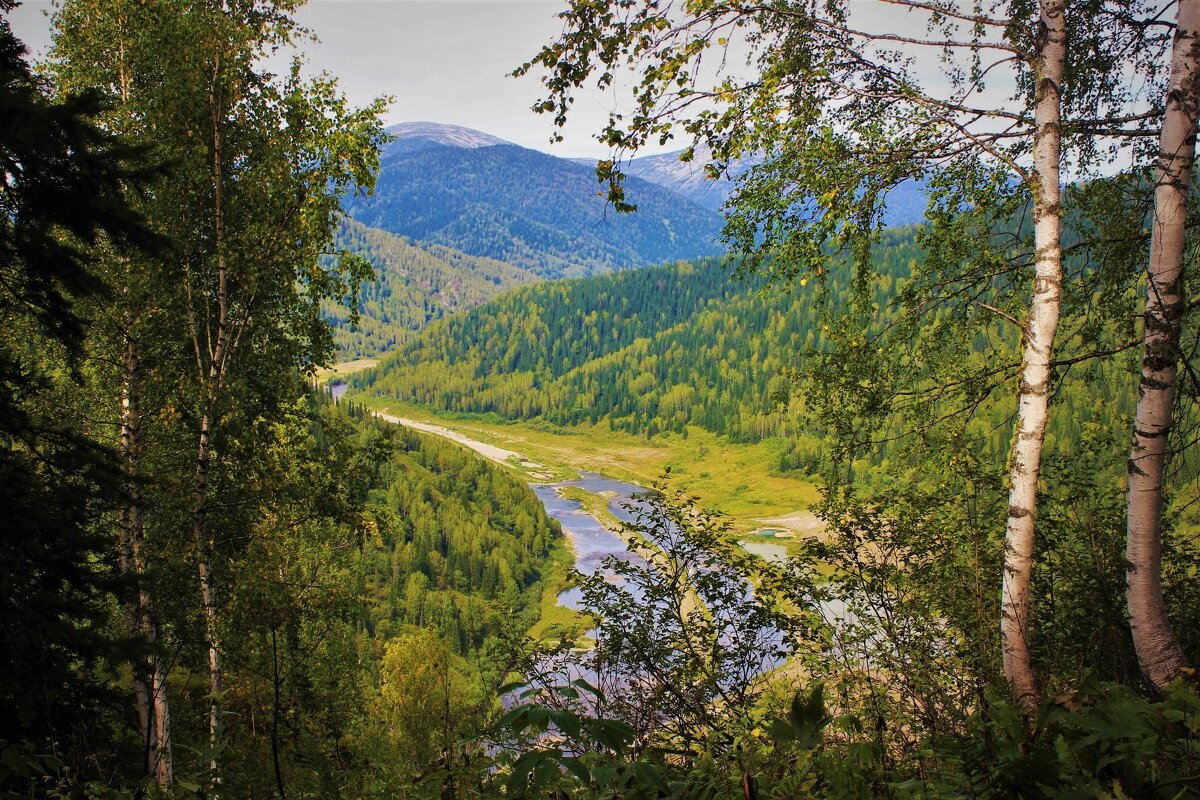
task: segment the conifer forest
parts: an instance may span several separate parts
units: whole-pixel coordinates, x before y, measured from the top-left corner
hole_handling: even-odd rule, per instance
[[[0,630],[0,798],[547,800],[1186,800],[1200,797],[1200,248],[1200,0],[25,0],[0,0]],[[451,20],[438,39],[421,33],[432,18]],[[522,52],[497,75],[497,53]]]

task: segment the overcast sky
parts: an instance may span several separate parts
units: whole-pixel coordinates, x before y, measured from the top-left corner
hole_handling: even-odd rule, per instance
[[[298,13],[298,21],[319,37],[319,43],[303,43],[310,71],[326,70],[335,75],[352,102],[362,106],[381,94],[395,97],[385,122],[430,121],[457,124],[489,133],[518,144],[564,156],[606,157],[608,150],[593,139],[613,109],[628,110],[630,93],[627,85],[604,92],[594,89],[579,92],[563,142],[552,146],[549,141],[554,131],[550,116],[533,114],[529,107],[543,95],[536,75],[513,79],[509,74],[562,32],[557,13],[566,7],[566,0],[311,0]],[[908,13],[883,3],[847,0],[858,27],[921,36],[925,30],[925,15]],[[27,0],[9,16],[15,32],[36,55],[44,53],[50,39],[48,12],[53,8],[50,0]],[[927,90],[944,82],[939,48],[921,48],[921,61],[916,70]],[[1012,89],[994,72],[987,90],[974,96],[972,105],[996,103],[1002,108]],[[680,148],[683,142],[666,147],[648,148],[642,154]],[[274,68],[285,69],[283,60]]]
[[[478,129],[525,146],[565,156],[603,156],[607,151],[592,139],[616,104],[616,96],[595,91],[581,97],[575,105],[566,142],[551,147],[549,140],[553,130],[550,118],[528,110],[539,95],[540,84],[535,77],[513,78],[506,75],[527,60],[562,29],[555,14],[566,5],[562,0],[311,0],[297,18],[320,38],[320,44],[304,46],[311,68],[335,73],[350,100],[361,105],[382,94],[396,98],[385,119],[389,123],[423,120],[452,123]],[[15,33],[38,55],[49,44],[49,0],[27,0],[9,17]]]

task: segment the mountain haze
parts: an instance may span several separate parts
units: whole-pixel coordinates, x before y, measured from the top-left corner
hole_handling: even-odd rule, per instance
[[[625,174],[662,186],[681,195],[698,205],[719,212],[736,187],[738,178],[754,165],[755,159],[741,159],[734,161],[727,173],[715,179],[708,177],[704,170],[709,153],[698,148],[694,158],[687,162],[679,160],[685,151],[681,150],[631,159],[624,167]],[[924,219],[927,201],[926,187],[922,181],[906,180],[889,192],[883,221],[885,227],[902,227],[922,223]]]
[[[664,187],[633,177],[626,184],[628,198],[639,207],[634,214],[620,214],[611,208],[590,166],[514,145],[478,131],[432,123],[406,123],[388,129],[397,138],[383,151],[375,195],[348,199],[345,210],[361,223],[418,241],[446,245],[472,255],[496,259],[547,278],[581,275],[720,253],[721,216]]]
[[[667,153],[638,157],[630,160],[624,167],[627,174],[656,184],[675,191],[697,204],[714,211],[719,211],[736,186],[736,177],[749,168],[750,162],[736,161],[730,173],[714,180],[705,175],[706,154],[698,152],[692,161],[686,162],[679,160],[685,151],[680,150]]]

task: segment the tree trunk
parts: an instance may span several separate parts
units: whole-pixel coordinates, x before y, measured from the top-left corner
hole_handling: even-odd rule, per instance
[[[203,406],[200,422],[195,470],[195,502],[193,518],[194,534],[197,550],[197,563],[207,643],[210,680],[209,716],[209,736],[212,755],[209,764],[214,786],[220,783],[216,754],[220,739],[220,698],[223,688],[218,606],[212,572],[213,541],[208,529],[208,483],[211,460],[211,440],[226,362],[231,350],[229,323],[228,277],[225,249],[222,130],[223,118],[220,90],[221,58],[218,52],[214,57],[209,95],[209,112],[211,125],[214,244],[217,272],[216,300],[217,320],[207,344],[208,362],[206,370],[202,361],[198,364]],[[203,352],[197,343],[196,353]]]
[[[195,503],[193,515],[193,532],[197,549],[197,561],[209,667],[209,742],[212,753],[209,766],[215,773],[218,767],[215,754],[220,738],[220,696],[223,690],[223,677],[220,648],[219,615],[215,589],[212,578],[212,543],[209,538],[207,520],[208,488],[208,475],[211,457],[210,430],[210,419],[207,413],[202,415],[195,473]]]
[[[151,618],[151,592],[141,580],[147,570],[143,553],[144,529],[143,499],[140,484],[140,405],[136,388],[139,363],[136,346],[129,332],[131,317],[126,314],[123,344],[124,353],[121,381],[120,442],[127,502],[120,516],[120,568],[125,575],[139,581],[137,594],[126,604],[125,615],[130,637],[140,638],[153,648],[158,642],[158,628]],[[167,785],[174,781],[170,743],[170,718],[164,668],[158,654],[150,654],[142,664],[134,664],[134,686],[140,729],[145,748],[145,771],[161,785]]]
[[[152,762],[152,775],[159,785],[165,786],[173,783],[173,760],[171,740],[171,718],[166,685],[166,671],[162,657],[156,653],[151,659],[151,685],[155,725],[155,749]],[[157,642],[159,630],[157,622],[150,618],[148,624],[152,642]]]
[[[271,635],[273,678],[273,695],[272,718],[271,749],[277,789],[281,800],[286,800],[286,791],[281,767],[279,733],[280,724],[281,700],[280,696],[281,682],[277,646],[277,629],[272,625]]]
[[[1181,323],[1185,302],[1183,293],[1187,206],[1194,162],[1198,107],[1200,103],[1200,0],[1180,0],[1160,145],[1144,323],[1144,353],[1128,471],[1127,588],[1131,629],[1138,658],[1145,676],[1161,692],[1187,663],[1166,614],[1161,585],[1161,533],[1164,469],[1173,418]]]
[[[140,484],[140,405],[137,390],[140,362],[137,348],[131,333],[133,319],[129,297],[131,278],[127,264],[123,342],[124,352],[121,392],[120,445],[123,457],[128,504],[122,516],[122,571],[127,573],[126,565],[139,577],[146,572],[142,548],[144,537],[144,507]],[[173,784],[173,762],[171,742],[171,720],[164,662],[158,653],[154,652],[146,658],[144,674],[135,669],[135,692],[142,735],[145,745],[146,771],[161,787]],[[143,638],[152,648],[158,645],[159,627],[153,616],[151,593],[139,579],[139,590],[134,609],[135,620],[130,633]],[[122,103],[128,106],[131,96],[131,77],[126,65],[125,31],[127,20],[121,15],[118,28],[118,75]]]
[[[147,774],[151,774],[152,753],[155,749],[155,729],[152,724],[152,702],[151,691],[140,663],[134,662],[133,667],[133,686],[140,733],[144,748],[144,768]],[[119,542],[118,565],[121,575],[127,580],[136,580],[135,560],[129,509],[125,508],[119,514]],[[140,589],[137,595],[126,598],[122,604],[122,614],[127,635],[134,641],[142,637],[140,620],[143,615],[140,599]],[[124,421],[122,421],[122,440],[124,440]]]
[[[1060,134],[1061,87],[1066,53],[1065,1],[1043,0],[1040,7],[1035,104],[1034,171],[1035,275],[1030,310],[1024,328],[1017,429],[1011,451],[1009,469],[1010,495],[1004,557],[1001,620],[1003,668],[1019,707],[1028,712],[1036,708],[1040,700],[1040,692],[1029,654],[1029,595],[1032,570],[1038,483],[1042,450],[1047,422],[1053,346],[1059,319],[1061,285]]]

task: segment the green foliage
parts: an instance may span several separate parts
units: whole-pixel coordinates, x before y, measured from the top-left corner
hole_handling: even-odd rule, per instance
[[[1027,3],[996,0],[966,11],[953,4],[923,3],[905,6],[913,34],[896,35],[886,2],[859,15],[843,4],[743,3],[732,0],[699,0],[682,7],[640,0],[572,0],[560,14],[562,31],[515,74],[539,74],[545,93],[532,110],[551,116],[559,129],[567,123],[577,92],[587,84],[616,88],[626,75],[632,80],[630,107],[613,112],[596,137],[617,153],[596,169],[618,207],[624,204],[621,156],[683,136],[686,160],[702,157],[708,174],[724,175],[742,159],[755,160],[727,205],[726,240],[747,258],[745,267],[785,281],[822,275],[830,250],[848,253],[861,276],[869,270],[871,247],[877,243],[891,190],[913,180],[928,182],[928,219],[935,229],[966,207],[1003,221],[1009,208],[1026,204],[1037,191],[1033,161],[1034,101],[1037,96],[1044,39],[1030,34],[1035,9]],[[1091,177],[1131,154],[1137,170],[1152,165],[1155,155],[1138,128],[1125,127],[1132,109],[1153,115],[1164,83],[1163,56],[1171,38],[1156,25],[1158,10],[1149,3],[1130,2],[1117,9],[1098,5],[1064,16],[1073,46],[1066,49],[1059,132],[1068,164],[1077,174]],[[994,105],[979,98],[984,85],[1005,98]]]
[[[1,550],[4,658],[0,790],[26,795],[98,797],[144,793],[149,732],[132,712],[136,685],[165,663],[177,784],[155,792],[238,796],[455,797],[1181,797],[1196,793],[1200,705],[1187,685],[1156,701],[1140,695],[1121,602],[1120,435],[1112,434],[1131,403],[1127,348],[1146,185],[1137,175],[1094,180],[1067,194],[1068,259],[1029,639],[1051,700],[1030,720],[1005,701],[994,629],[1011,387],[1030,260],[1025,189],[1004,170],[1028,151],[1020,142],[994,160],[945,152],[935,165],[891,146],[929,147],[929,110],[906,105],[898,123],[880,114],[885,97],[914,88],[907,75],[827,117],[829,68],[854,87],[865,72],[829,59],[847,32],[816,40],[795,18],[821,9],[697,2],[687,8],[716,23],[758,14],[762,84],[720,88],[731,114],[702,114],[688,130],[722,160],[761,149],[727,232],[762,270],[800,285],[768,297],[758,283],[731,285],[717,260],[522,289],[469,313],[437,318],[539,274],[628,266],[705,243],[710,217],[635,192],[609,161],[610,202],[643,206],[609,241],[590,228],[603,204],[586,173],[510,148],[479,148],[482,201],[464,209],[450,191],[398,196],[397,185],[465,187],[467,154],[427,145],[392,150],[380,201],[350,200],[361,213],[411,211],[412,235],[506,258],[529,271],[435,247],[425,251],[357,224],[338,225],[339,195],[371,182],[382,106],[349,109],[330,78],[263,73],[261,57],[297,39],[293,0],[245,3],[71,0],[60,8],[53,101],[1,24],[4,181],[0,225],[1,316],[10,336],[0,352],[0,501],[12,521]],[[628,556],[581,584],[596,618],[592,651],[517,641],[536,622],[561,532],[517,475],[461,449],[305,393],[303,377],[334,352],[325,314],[348,324],[356,315],[425,330],[362,384],[379,395],[557,425],[599,423],[649,436],[696,426],[740,440],[791,435],[778,467],[826,474],[825,536],[797,547],[799,558],[777,567],[743,553],[723,521],[670,494],[641,501]],[[560,102],[593,68],[650,55],[639,118],[606,134],[618,148],[668,134],[658,101],[689,90],[689,71],[718,28],[669,25],[658,4],[576,2],[563,41],[539,56]],[[1080,113],[1141,101],[1114,84],[1151,61],[1165,38],[1102,7],[1078,16],[1069,125],[1079,160],[1093,159]],[[1167,594],[1185,645],[1194,652],[1200,608],[1190,513],[1193,465],[1184,457],[1177,472],[1179,524],[1166,545]],[[886,190],[930,170],[930,228],[883,235],[876,229]],[[143,174],[95,119],[159,155],[167,173]],[[119,189],[153,178],[134,205],[169,247],[137,253],[127,245],[148,238]],[[523,198],[543,219],[522,216],[506,176],[516,164],[540,187]],[[359,295],[365,259],[390,270],[384,283]],[[518,698],[498,686],[515,673],[535,687]],[[1009,27],[1004,41],[1028,53],[1025,26]],[[196,596],[197,568],[211,577],[215,600]],[[378,346],[387,336],[372,326],[350,345]],[[222,688],[210,694],[209,669],[221,657]],[[1028,97],[1028,71],[1018,65],[1018,98]],[[104,449],[122,431],[120,465]],[[562,174],[579,202],[559,201]]]
[[[0,718],[0,793],[45,785],[59,772],[78,774],[88,762],[91,738],[98,737],[97,754],[109,755],[108,714],[90,712],[113,701],[102,680],[106,662],[121,653],[119,638],[105,627],[111,613],[109,602],[115,584],[110,533],[94,524],[119,498],[118,464],[81,411],[82,377],[80,370],[89,304],[111,294],[97,267],[97,250],[104,241],[133,254],[135,244],[158,244],[130,202],[152,173],[139,159],[146,154],[103,129],[99,118],[106,105],[96,91],[53,98],[50,86],[34,76],[6,19],[0,17],[0,324],[6,332],[0,347],[0,504],[6,516],[0,543],[0,703],[5,709]],[[0,14],[7,14],[12,3],[0,2]]]
[[[495,760],[506,795],[533,798],[565,794],[574,797],[617,798],[659,798],[669,788],[663,766],[636,757],[632,749],[637,735],[632,727],[620,720],[591,716],[572,707],[560,706],[562,699],[577,700],[586,694],[600,703],[604,702],[604,693],[580,677],[566,685],[524,689],[519,696],[522,702],[514,706],[496,722],[497,733],[505,748]],[[546,705],[535,701],[548,698],[552,704]]]
[[[429,627],[398,636],[387,644],[380,667],[379,701],[368,708],[367,735],[382,737],[390,747],[381,748],[374,758],[378,767],[399,778],[398,783],[417,776],[438,764],[447,764],[460,740],[475,732],[483,704],[465,661]]]
[[[1005,390],[1019,366],[1015,329],[987,305],[1019,314],[1008,277],[967,303],[955,299],[967,290],[931,266],[925,230],[891,231],[873,251],[869,303],[860,307],[844,277],[763,293],[755,283],[730,282],[721,262],[705,261],[523,289],[433,326],[354,383],[367,392],[440,409],[567,425],[590,423],[645,436],[697,426],[737,441],[783,440],[777,468],[820,474],[837,465],[839,480],[881,481],[884,473],[903,475],[921,462],[923,448],[970,438],[973,447],[1001,460],[1007,452],[1010,410]],[[1099,283],[1114,277],[1073,260],[1069,290],[1079,314],[1061,345],[1063,362],[1048,452],[1062,455],[1088,424],[1108,425],[1132,408],[1132,393],[1115,389],[1128,362],[1104,363],[1097,354],[1120,349],[1130,335],[1121,312],[1128,309],[1129,287]],[[933,308],[928,326],[908,309]],[[912,440],[936,423],[942,428],[918,445]],[[828,271],[840,275],[841,262],[830,257]]]
[[[530,490],[513,475],[454,444],[379,421],[351,403],[336,405],[316,392],[275,420],[256,420],[256,459],[241,459],[240,508],[221,516],[223,530],[245,530],[246,543],[236,556],[216,563],[224,577],[225,613],[220,633],[228,656],[221,751],[224,790],[240,796],[270,796],[282,784],[286,793],[343,796],[403,796],[425,775],[455,761],[460,741],[479,734],[490,710],[484,699],[502,679],[510,656],[504,643],[512,630],[524,631],[536,619],[544,560],[560,534]],[[204,784],[205,751],[188,745],[205,741],[206,695],[195,686],[196,673],[183,664],[183,675],[171,683],[180,786]],[[172,620],[174,602],[187,612],[189,598],[166,595],[157,610],[182,639],[193,623]]]
[[[491,259],[471,256],[444,246],[428,244],[419,247],[402,237],[346,219],[341,222],[335,242],[335,248],[365,259],[375,271],[374,280],[363,282],[357,300],[357,319],[352,319],[351,310],[334,303],[324,304],[324,313],[335,329],[334,337],[341,357],[348,359],[378,355],[406,341],[431,322],[456,311],[472,308],[512,288],[538,281],[532,273]]]
[[[366,417],[360,423],[372,447],[384,447],[389,454],[372,479],[371,494],[375,515],[373,535],[365,542],[358,575],[369,602],[365,622],[369,633],[385,639],[408,626],[435,628],[462,654],[479,649],[490,635],[520,619],[526,628],[535,621],[542,589],[543,565],[561,533],[557,523],[549,519],[539,501],[517,477],[453,443]]]
[[[5,311],[28,316],[51,338],[78,350],[84,331],[75,301],[104,294],[112,290],[96,275],[94,248],[106,238],[122,246],[159,244],[131,203],[135,190],[153,176],[145,150],[101,128],[101,115],[109,106],[102,93],[93,89],[50,98],[50,86],[34,76],[25,59],[24,45],[14,37],[6,19],[0,19],[0,138],[3,168],[0,195],[0,283]]]
[[[787,384],[781,376],[787,351],[762,363],[756,358],[771,341],[802,343],[809,330],[803,297],[778,314],[775,303],[755,295],[749,287],[730,283],[719,260],[641,270],[523,289],[434,326],[356,383],[371,393],[430,404],[450,411],[493,412],[511,418],[540,418],[559,425],[608,420],[614,428],[641,434],[656,430],[682,430],[688,423],[754,438],[772,410],[769,393]]]
[[[786,716],[772,721],[770,729],[771,738],[777,742],[794,742],[796,746],[802,749],[812,749],[821,742],[823,729],[828,725],[831,719],[826,713],[823,684],[817,684],[807,695],[802,692],[797,692],[791,703]]]
[[[955,672],[970,659],[953,651],[954,601],[921,594],[914,587],[936,562],[920,560],[916,536],[899,556],[894,538],[874,539],[872,548],[853,547],[864,572],[838,579],[874,600],[848,601],[827,638],[810,626],[804,641],[819,644],[802,662],[811,672],[793,692],[776,676],[751,694],[710,703],[710,712],[721,717],[708,736],[695,740],[681,731],[679,717],[653,718],[645,710],[664,694],[693,692],[694,685],[665,652],[709,652],[700,642],[710,619],[685,610],[709,560],[694,558],[697,546],[719,559],[726,551],[720,536],[664,536],[653,513],[636,528],[647,540],[630,539],[630,549],[649,563],[625,567],[623,582],[601,594],[597,655],[582,658],[594,668],[587,678],[574,678],[544,651],[536,654],[529,673],[532,684],[500,687],[510,704],[488,745],[501,751],[438,775],[425,796],[461,796],[454,787],[472,785],[481,797],[660,798],[710,799],[730,797],[815,798],[1069,798],[1190,797],[1200,786],[1194,767],[1200,754],[1200,701],[1193,686],[1179,682],[1165,699],[1149,700],[1126,685],[1102,681],[1088,671],[1072,679],[1029,720],[997,689]],[[633,590],[638,572],[658,576],[682,626],[632,627],[619,595]],[[818,591],[801,558],[782,573],[740,571],[722,580],[738,583],[747,572],[756,575],[757,592],[786,604],[791,597],[829,608],[830,595]],[[599,652],[618,630],[629,645],[624,664],[641,663],[641,673],[622,672],[621,655],[612,648]],[[711,661],[722,682],[737,682],[747,675],[729,662]],[[685,510],[672,522],[711,533],[703,514]],[[965,677],[967,683],[957,710],[936,701]],[[755,614],[745,607],[729,616],[733,625],[753,626]],[[603,691],[591,683],[603,662],[600,679],[622,674]],[[677,562],[695,567],[684,581],[668,566]],[[844,626],[871,631],[857,642]],[[664,507],[682,511],[687,507],[669,499]],[[637,704],[619,699],[621,693],[637,696]],[[655,674],[678,682],[656,685]],[[712,606],[714,616],[735,606]],[[845,532],[864,523],[844,521]]]
[[[1149,701],[1121,684],[1102,683],[1089,674],[1071,691],[1046,703],[1039,711],[1031,729],[1027,730],[1015,708],[991,695],[970,721],[964,737],[934,743],[934,752],[941,762],[928,780],[914,779],[897,785],[904,797],[1009,797],[1030,800],[1045,798],[1178,798],[1191,796],[1200,786],[1195,766],[1200,750],[1200,708],[1195,690],[1178,683],[1164,701]]]

